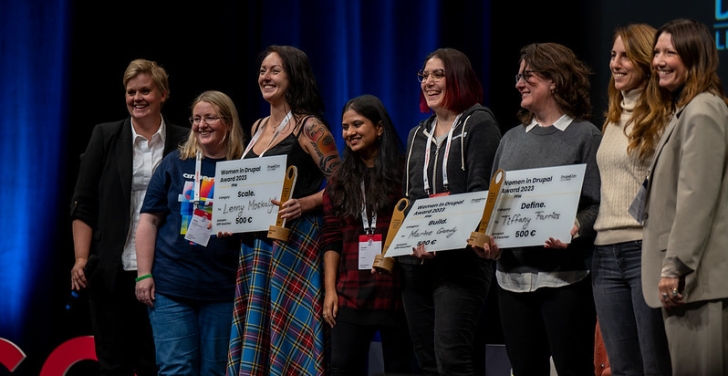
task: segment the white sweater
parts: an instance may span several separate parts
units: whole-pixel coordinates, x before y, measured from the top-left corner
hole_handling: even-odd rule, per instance
[[[624,131],[624,126],[631,117],[636,101],[642,93],[642,89],[636,89],[628,92],[623,92],[623,100],[621,104],[623,110],[619,124],[609,123],[604,131],[602,140],[597,153],[597,163],[599,168],[601,180],[601,198],[598,215],[594,228],[597,232],[595,245],[606,245],[642,239],[642,226],[627,212],[647,174],[652,157],[640,161],[636,155],[637,151],[627,154],[628,139]],[[631,131],[632,125],[627,126],[627,134]]]

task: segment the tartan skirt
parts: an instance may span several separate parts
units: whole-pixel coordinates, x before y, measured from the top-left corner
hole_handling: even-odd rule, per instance
[[[325,355],[324,323],[322,319],[323,301],[323,263],[318,243],[318,238],[322,220],[320,215],[306,215],[289,223],[290,235],[288,242],[274,241],[266,238],[265,234],[245,237],[242,244],[237,275],[232,328],[228,356],[226,376],[251,375],[324,375]]]

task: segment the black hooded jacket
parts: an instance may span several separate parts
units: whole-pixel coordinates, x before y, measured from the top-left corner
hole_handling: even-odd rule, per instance
[[[431,116],[409,132],[407,146],[406,166],[404,183],[404,195],[411,201],[410,208],[416,199],[425,198],[432,194],[447,192],[451,194],[488,190],[494,157],[501,137],[499,126],[491,110],[479,104],[475,104],[463,112],[454,127],[447,165],[448,187],[444,186],[442,171],[445,156],[446,140],[438,146],[437,141],[433,136],[428,169],[430,192],[426,192],[424,188],[423,171],[426,147],[430,133],[434,125],[435,115]]]

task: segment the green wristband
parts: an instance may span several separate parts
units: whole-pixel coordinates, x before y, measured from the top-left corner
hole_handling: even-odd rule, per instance
[[[152,274],[150,273],[148,274],[147,274],[140,276],[135,279],[136,282],[138,282],[145,279],[153,277],[152,276]]]

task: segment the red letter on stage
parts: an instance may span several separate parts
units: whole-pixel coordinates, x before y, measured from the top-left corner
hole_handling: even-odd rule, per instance
[[[17,367],[26,357],[22,350],[15,344],[3,338],[0,338],[0,363],[8,369],[12,373]]]
[[[49,356],[40,372],[40,376],[64,376],[68,370],[72,366],[78,362],[84,360],[98,360],[95,353],[94,336],[84,336],[71,339],[65,342],[55,349]]]

